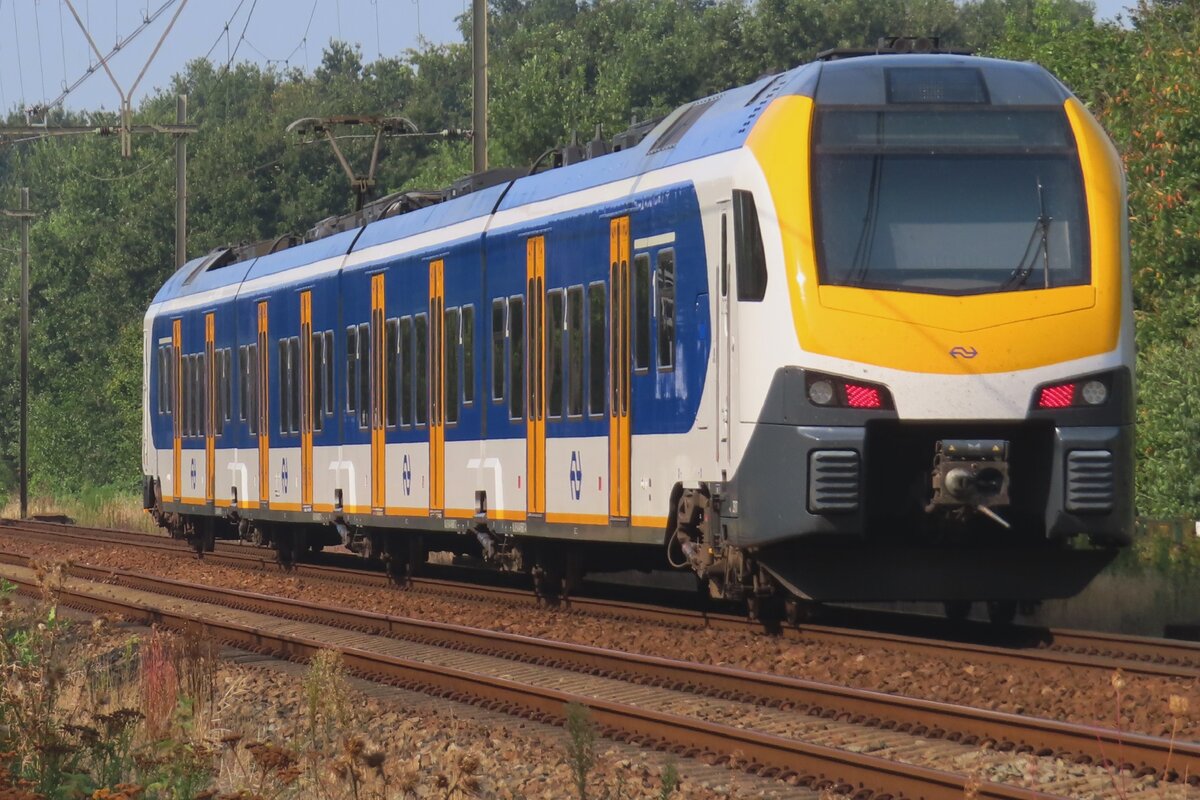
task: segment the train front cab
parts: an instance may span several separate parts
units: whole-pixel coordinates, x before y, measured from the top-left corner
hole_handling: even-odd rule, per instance
[[[1074,595],[1127,543],[1132,526],[1132,317],[1128,275],[1123,173],[1116,152],[1094,119],[1061,85],[1037,66],[943,56],[866,58],[824,65],[816,91],[773,100],[747,142],[764,178],[759,194],[767,253],[776,293],[785,294],[798,348],[785,362],[757,363],[765,391],[742,409],[743,455],[719,505],[725,540],[793,595],[824,600],[1036,600]]]

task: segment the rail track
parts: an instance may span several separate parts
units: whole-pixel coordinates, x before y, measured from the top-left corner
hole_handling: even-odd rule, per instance
[[[785,624],[768,625],[732,614],[595,597],[575,596],[560,602],[564,610],[658,624],[740,631],[764,631],[790,639],[899,649],[942,656],[951,653],[987,662],[1025,666],[1041,664],[1104,670],[1121,669],[1130,674],[1189,679],[1200,678],[1200,643],[1067,629],[1012,626],[1000,631],[986,625],[937,625],[922,621],[923,636],[849,625]],[[0,520],[0,532],[82,544],[120,544],[160,550],[182,556],[194,552],[183,543],[161,536],[56,523]],[[527,589],[416,576],[407,583],[410,590],[495,603],[534,605],[541,602]],[[314,563],[297,563],[286,568],[297,576],[365,586],[392,586],[394,581],[384,572]],[[203,556],[210,563],[260,571],[281,569],[272,551],[219,541],[215,551]],[[889,614],[868,614],[869,625],[913,628],[910,617]]]
[[[858,690],[797,679],[547,641],[451,625],[356,611],[100,568],[74,566],[59,601],[91,611],[113,613],[211,637],[237,646],[304,661],[323,648],[337,648],[352,671],[386,682],[545,721],[560,722],[565,703],[584,703],[605,736],[718,762],[731,762],[759,775],[863,798],[900,795],[915,798],[1029,798],[1086,794],[1102,799],[1161,789],[1166,781],[1181,798],[1200,798],[1200,745]],[[0,574],[31,592],[37,579],[20,556],[5,554]],[[1046,776],[1026,789],[1030,774]]]

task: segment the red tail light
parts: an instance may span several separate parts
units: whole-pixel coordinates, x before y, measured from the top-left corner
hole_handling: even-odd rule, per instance
[[[1068,383],[1054,386],[1043,387],[1040,392],[1038,403],[1038,408],[1064,408],[1072,406],[1075,390],[1075,383]]]
[[[883,406],[879,390],[874,387],[845,383],[847,403],[850,407],[859,408],[877,409]]]

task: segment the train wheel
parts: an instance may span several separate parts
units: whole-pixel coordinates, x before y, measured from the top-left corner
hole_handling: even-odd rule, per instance
[[[973,604],[971,601],[963,600],[954,600],[943,602],[945,616],[949,620],[956,622],[964,621],[969,618]]]
[[[1000,625],[1009,625],[1014,621],[1017,610],[1017,601],[989,601],[987,604],[987,610],[989,619],[993,624]]]
[[[784,615],[788,624],[795,626],[808,622],[812,619],[816,611],[816,604],[796,597],[788,597],[784,602]]]

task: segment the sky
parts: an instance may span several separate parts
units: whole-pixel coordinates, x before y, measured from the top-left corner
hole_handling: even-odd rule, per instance
[[[381,56],[397,56],[424,40],[441,43],[461,40],[456,20],[470,5],[470,0],[188,0],[133,96],[134,104],[157,88],[165,87],[190,59],[208,56],[215,64],[248,60],[263,65],[293,66],[310,70],[318,64],[323,47],[333,38],[359,44],[366,62]],[[52,102],[98,62],[65,0],[0,0],[0,108],[7,110]],[[128,93],[178,7],[177,0],[145,27],[142,22],[167,4],[168,0],[70,0],[101,53],[108,55],[116,43],[141,28],[136,37],[112,57],[108,64],[122,90]],[[102,69],[98,68],[63,100],[63,106],[70,110],[120,108],[120,95]],[[1111,18],[1135,0],[1096,0],[1098,18]]]

